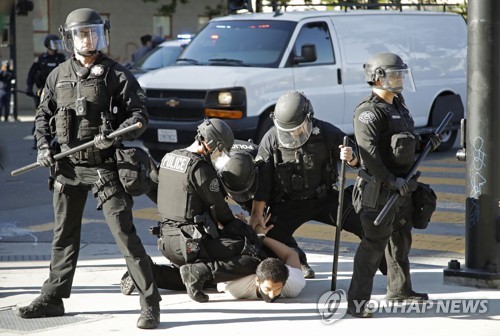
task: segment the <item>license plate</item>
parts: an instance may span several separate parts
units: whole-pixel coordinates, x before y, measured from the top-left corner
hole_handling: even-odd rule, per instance
[[[161,142],[173,143],[177,143],[177,131],[174,129],[158,129],[158,141]]]

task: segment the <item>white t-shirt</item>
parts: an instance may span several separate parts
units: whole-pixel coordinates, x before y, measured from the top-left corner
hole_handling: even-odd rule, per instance
[[[257,275],[253,274],[236,280],[217,284],[217,290],[220,292],[225,292],[237,299],[258,299],[257,293],[256,276]],[[281,297],[289,298],[298,296],[304,287],[306,283],[301,269],[295,268],[287,265],[289,272],[289,276],[281,293]]]

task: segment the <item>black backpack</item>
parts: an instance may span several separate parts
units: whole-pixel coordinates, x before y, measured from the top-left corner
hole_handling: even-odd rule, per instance
[[[415,209],[413,215],[413,227],[417,229],[423,229],[427,228],[427,227],[432,215],[436,208],[437,201],[437,197],[435,193],[429,185],[419,182],[417,188],[412,194],[413,202]]]
[[[158,174],[157,168],[155,163],[151,157],[146,151],[139,147],[131,147],[127,148],[117,148],[115,153],[117,162],[118,173],[120,181],[127,193],[133,196],[139,196],[148,193],[153,182],[151,180],[150,176],[154,174]]]

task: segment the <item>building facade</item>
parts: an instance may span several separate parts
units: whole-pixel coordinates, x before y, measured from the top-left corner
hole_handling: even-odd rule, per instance
[[[171,3],[171,0],[160,0],[156,3],[137,0],[32,0],[34,6],[27,16],[16,16],[16,61],[17,87],[20,91],[25,89],[28,70],[38,54],[45,51],[43,44],[44,39],[47,34],[59,34],[58,29],[60,25],[64,23],[67,15],[74,9],[88,7],[97,10],[104,18],[109,19],[111,25],[110,34],[110,43],[107,53],[120,63],[125,64],[131,60],[131,56],[136,49],[141,46],[140,37],[145,34],[158,35],[168,39],[176,38],[178,34],[186,33],[195,34],[212,16],[217,16],[217,12],[225,15],[227,0],[189,0],[185,5],[178,1],[175,12],[170,15],[160,15],[158,9],[163,5]],[[5,14],[3,22],[2,44],[0,46],[0,60],[11,60],[9,38],[9,17]],[[32,98],[17,93],[18,110],[29,109],[33,108]]]

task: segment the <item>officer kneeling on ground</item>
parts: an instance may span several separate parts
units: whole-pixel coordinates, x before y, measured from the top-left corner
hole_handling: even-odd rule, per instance
[[[19,308],[17,314],[23,318],[60,316],[65,313],[62,299],[70,296],[79,252],[83,213],[89,190],[93,193],[120,250],[126,261],[127,268],[140,294],[141,314],[137,322],[137,328],[150,329],[159,326],[161,297],[153,280],[148,257],[134,226],[132,212],[133,200],[120,182],[115,154],[120,139],[109,139],[106,135],[112,130],[118,130],[139,122],[143,125],[142,129],[123,134],[123,140],[135,140],[147,127],[148,119],[145,104],[145,94],[132,74],[122,66],[102,53],[108,45],[109,24],[93,9],[83,8],[70,12],[61,31],[66,48],[74,54],[72,58],[63,63],[51,72],[42,93],[42,98],[35,118],[36,128],[35,134],[38,151],[37,162],[42,166],[51,167],[55,181],[53,185],[53,200],[55,224],[49,277],[43,285],[40,296],[28,306]],[[74,153],[58,161],[54,162],[54,151],[59,148],[51,145],[56,138],[61,151],[66,151],[94,140],[94,146]]]
[[[254,228],[259,225],[264,227],[264,210],[269,206],[271,215],[270,223],[275,226],[268,232],[268,236],[296,249],[300,257],[302,270],[305,278],[314,278],[314,272],[308,264],[305,253],[301,250],[293,237],[294,232],[305,222],[312,220],[334,225],[338,206],[338,191],[334,188],[338,178],[337,163],[342,159],[348,161],[348,166],[357,167],[358,161],[351,148],[342,145],[345,134],[337,127],[313,117],[314,113],[311,103],[304,94],[296,91],[288,91],[278,99],[272,118],[275,124],[264,136],[259,146],[257,161],[262,161],[259,171],[258,187],[254,197],[250,223]],[[359,218],[353,211],[350,194],[345,192],[344,212],[342,228],[362,238],[362,230]],[[385,267],[381,266],[383,272]]]
[[[255,247],[262,249],[270,258],[266,258],[260,262],[253,274],[217,284],[217,290],[228,293],[236,299],[255,299],[260,298],[267,302],[274,302],[280,297],[288,298],[297,296],[305,286],[305,280],[300,269],[300,264],[297,253],[292,249],[281,243],[265,236],[265,232],[261,232],[258,236],[262,241],[262,247]],[[229,158],[217,161],[217,170],[226,194],[245,209],[251,210],[251,204],[257,181],[256,172],[257,168],[253,157],[256,153],[258,147],[252,143],[237,140],[231,150]],[[175,265],[166,265],[156,264],[151,261],[154,279],[159,288],[173,290],[186,290],[181,278],[179,267]],[[132,293],[135,287],[127,272],[121,280],[121,290],[123,294],[128,295]],[[214,286],[214,280],[205,282],[205,287]],[[232,242],[238,244],[238,239]],[[225,263],[219,261],[219,265]],[[262,257],[265,254],[259,253]]]
[[[197,302],[206,302],[209,298],[203,291],[204,283],[209,282],[219,282],[228,281],[254,273],[259,262],[258,249],[253,249],[254,245],[259,243],[256,235],[249,225],[234,216],[225,200],[214,165],[215,160],[225,157],[233,145],[234,139],[232,131],[226,123],[218,119],[206,119],[199,125],[196,138],[192,145],[186,148],[172,151],[164,156],[160,164],[157,197],[158,211],[162,219],[160,225],[161,229],[158,245],[160,252],[175,265],[180,267],[180,274],[190,297]]]
[[[371,295],[374,277],[378,264],[385,254],[388,267],[386,300],[403,300],[420,301],[429,299],[427,294],[413,291],[410,275],[410,263],[408,257],[412,240],[411,233],[414,208],[411,193],[416,190],[417,183],[414,178],[407,182],[404,178],[413,166],[419,139],[414,130],[414,122],[401,94],[402,90],[414,91],[415,87],[410,69],[397,54],[390,53],[380,53],[372,56],[364,66],[367,83],[372,87],[372,93],[359,104],[355,111],[354,122],[355,135],[358,145],[362,168],[359,172],[353,194],[353,203],[362,221],[364,236],[355,254],[352,279],[348,293],[348,313],[356,317],[372,317],[372,313],[365,309]],[[377,226],[373,225],[375,220],[393,193],[400,193],[392,212]],[[440,145],[440,138],[436,135],[430,135],[433,151]]]

